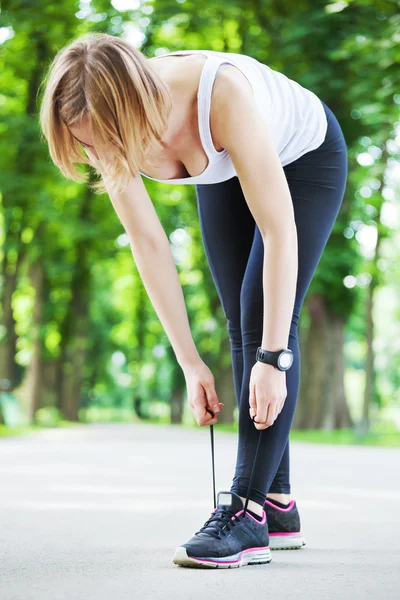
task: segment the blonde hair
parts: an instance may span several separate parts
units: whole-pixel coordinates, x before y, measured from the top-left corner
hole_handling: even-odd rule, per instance
[[[148,58],[124,40],[104,33],[87,33],[57,52],[42,83],[45,87],[40,109],[40,126],[48,143],[51,159],[59,168],[65,177],[78,182],[88,182],[88,173],[76,168],[75,163],[91,164],[79,143],[70,132],[69,127],[77,125],[87,117],[96,149],[101,156],[101,149],[112,146],[115,159],[107,172],[107,180],[113,191],[122,191],[128,182],[130,176],[138,176],[139,168],[149,151],[157,151],[162,148],[161,139],[167,127],[168,117],[172,108],[172,98],[166,85],[151,66]],[[102,179],[91,186],[98,193],[107,191]]]

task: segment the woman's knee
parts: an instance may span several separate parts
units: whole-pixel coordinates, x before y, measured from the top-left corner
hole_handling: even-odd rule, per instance
[[[233,347],[242,348],[242,333],[240,321],[240,318],[236,319],[228,319],[227,324],[228,331],[229,337],[230,342]]]
[[[251,302],[248,301],[241,304],[241,331],[242,341],[244,344],[261,343],[264,323],[263,315],[264,311],[262,295],[258,297],[254,293],[251,297]],[[298,340],[298,327],[300,315],[300,308],[295,304],[291,320],[289,334],[289,340]]]

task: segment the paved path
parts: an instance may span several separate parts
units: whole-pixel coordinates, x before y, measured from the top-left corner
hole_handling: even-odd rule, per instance
[[[177,426],[111,425],[106,424],[45,431],[28,438],[0,440],[0,600],[107,600],[158,599],[165,600],[274,598],[279,599],[366,599],[370,597],[387,600],[400,597],[400,450],[392,449],[292,444],[293,490],[299,502],[307,547],[299,551],[274,552],[271,564],[230,570],[200,570],[178,567],[171,562],[174,547],[186,541],[207,519],[212,509],[212,486],[208,428],[182,429]],[[217,489],[229,489],[236,455],[236,436],[216,429]]]

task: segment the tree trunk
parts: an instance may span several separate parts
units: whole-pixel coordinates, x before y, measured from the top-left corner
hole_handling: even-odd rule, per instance
[[[61,409],[66,418],[71,421],[78,421],[79,417],[80,399],[81,386],[83,377],[83,372],[86,354],[88,330],[88,300],[86,290],[81,287],[81,277],[79,276],[74,279],[72,302],[72,314],[73,320],[71,336],[65,352],[65,360],[63,366],[63,378],[60,403]],[[90,277],[87,272],[86,277]]]
[[[31,361],[27,367],[24,377],[19,390],[22,395],[22,403],[29,423],[33,420],[36,412],[41,406],[40,395],[41,390],[42,368],[41,362],[42,350],[42,342],[40,332],[42,324],[43,314],[43,284],[44,278],[43,263],[43,259],[39,258],[35,263],[30,266],[30,275],[35,294],[34,307],[32,321],[31,339],[33,348]]]
[[[308,307],[310,318],[310,324],[305,352],[302,357],[303,365],[303,379],[301,383],[301,397],[305,404],[305,409],[302,422],[299,426],[303,429],[311,429],[320,428],[322,423],[323,408],[322,406],[326,398],[324,385],[327,372],[327,358],[325,350],[326,342],[327,328],[326,309],[325,302],[322,296],[313,294],[308,303]]]
[[[48,406],[57,407],[57,398],[58,378],[59,374],[58,367],[58,358],[54,358],[54,359],[43,362],[42,369],[42,375],[41,380],[42,384],[41,389],[41,400],[42,406]]]
[[[365,382],[363,402],[363,409],[361,422],[358,429],[360,433],[367,433],[370,428],[370,409],[375,392],[375,381],[376,375],[374,367],[375,359],[375,355],[373,347],[374,332],[373,311],[373,300],[376,283],[375,279],[373,277],[368,288],[367,295],[366,318],[366,330],[367,352],[365,370]],[[375,262],[378,257],[377,251],[375,254]]]
[[[133,368],[133,381],[138,382],[132,391],[132,403],[135,411],[139,418],[145,418],[141,404],[141,397],[140,382],[141,378],[140,371],[143,365],[145,349],[146,317],[146,301],[147,294],[142,281],[138,278],[136,296],[137,300],[135,308],[134,321],[136,325],[136,329],[135,334],[137,342],[136,349],[132,358]],[[171,350],[171,359],[175,361],[175,356]],[[172,397],[170,402],[173,402]]]
[[[322,429],[327,430],[333,430],[348,427],[352,425],[352,421],[346,400],[344,384],[344,373],[345,367],[343,350],[344,344],[344,323],[342,318],[338,317],[335,313],[328,312],[328,327],[326,345],[327,358],[328,362],[326,382],[325,384],[326,396],[325,409],[322,421]]]
[[[30,210],[27,204],[27,198],[21,195],[19,188],[18,193],[4,192],[2,196],[2,212],[4,224],[5,238],[3,245],[2,273],[2,294],[1,298],[2,316],[1,325],[5,335],[1,336],[0,350],[0,379],[8,379],[10,383],[9,389],[13,389],[18,383],[18,367],[15,362],[17,335],[15,329],[15,323],[12,310],[12,297],[17,285],[19,270],[24,258],[24,251],[26,247],[21,241],[21,233],[29,220]],[[28,81],[28,87],[26,101],[26,112],[24,116],[36,119],[37,111],[37,91],[43,75],[43,65],[46,61],[47,49],[43,35],[39,30],[31,37],[32,55],[36,57],[35,66]],[[26,127],[19,139],[19,144],[13,162],[13,168],[9,170],[8,177],[12,180],[18,181],[19,175],[22,171],[25,175],[32,173],[35,161],[35,156],[32,152],[32,139],[35,133],[31,127]]]
[[[171,387],[170,410],[170,423],[182,423],[184,408],[184,404],[186,393],[186,383],[184,374],[180,366],[175,363],[174,364]],[[171,347],[169,351],[175,358],[175,356]]]
[[[183,423],[182,422],[184,403],[184,390],[181,384],[172,390],[171,399],[171,414],[170,419],[171,423],[179,424]]]
[[[60,394],[58,405],[66,418],[72,421],[77,421],[79,417],[80,399],[84,367],[87,351],[87,340],[89,333],[89,309],[91,281],[88,251],[90,242],[83,237],[76,245],[76,259],[71,287],[71,300],[67,318],[64,323],[63,332],[66,340],[63,350],[62,374],[60,386]],[[88,186],[84,197],[79,215],[82,222],[90,221],[90,208],[93,194]]]
[[[8,389],[12,389],[19,383],[18,378],[18,370],[15,361],[17,337],[15,326],[16,322],[13,315],[12,304],[12,299],[17,283],[17,279],[22,258],[22,253],[18,253],[18,257],[12,273],[8,273],[8,261],[6,253],[6,246],[3,249],[5,255],[2,264],[2,283],[3,292],[1,300],[2,308],[2,315],[0,323],[0,327],[4,333],[1,337],[0,348],[0,380],[8,380]]]
[[[323,429],[328,430],[350,426],[351,420],[345,396],[344,385],[344,370],[343,341],[344,321],[328,309],[325,299],[321,295],[313,294],[308,303],[310,322],[307,339],[301,351],[301,380],[299,398],[299,409],[295,419],[294,426],[300,429]]]

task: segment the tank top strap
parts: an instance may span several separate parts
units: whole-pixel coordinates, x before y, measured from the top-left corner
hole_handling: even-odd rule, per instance
[[[208,54],[207,59],[203,67],[199,83],[197,96],[198,100],[198,113],[199,131],[204,150],[210,155],[219,155],[220,153],[215,148],[213,144],[210,127],[210,120],[211,98],[212,90],[215,78],[220,66],[224,63],[229,62],[224,58],[216,55]]]

